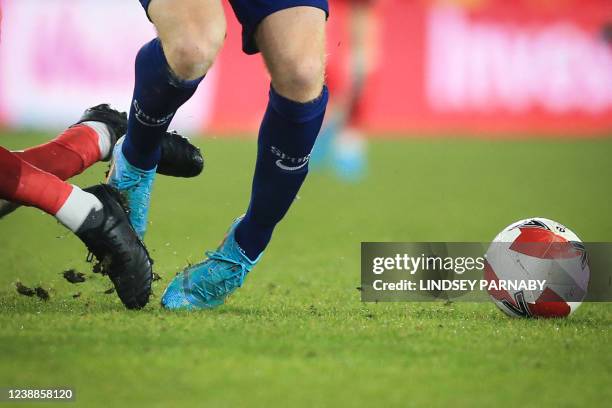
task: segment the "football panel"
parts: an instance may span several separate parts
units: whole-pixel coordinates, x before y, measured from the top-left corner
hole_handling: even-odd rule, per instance
[[[535,303],[528,303],[529,310],[534,317],[554,318],[567,317],[571,312],[571,306],[550,288],[546,288]]]

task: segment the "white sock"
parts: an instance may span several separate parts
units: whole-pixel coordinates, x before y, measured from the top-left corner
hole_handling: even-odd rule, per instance
[[[103,204],[99,201],[97,197],[90,193],[83,191],[78,187],[73,185],[73,189],[66,201],[55,216],[57,220],[69,229],[74,232],[78,230],[92,210],[99,210],[103,208]]]
[[[98,141],[100,153],[100,160],[106,159],[110,153],[111,141],[110,132],[107,125],[101,122],[93,121],[87,121],[82,123],[83,124],[90,127],[97,133],[98,137]]]

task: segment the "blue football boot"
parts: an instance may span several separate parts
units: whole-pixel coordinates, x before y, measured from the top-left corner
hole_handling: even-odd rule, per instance
[[[147,228],[151,192],[156,173],[156,168],[149,170],[142,170],[130,164],[122,153],[122,145],[125,137],[121,137],[117,142],[114,148],[108,176],[107,183],[118,190],[126,201],[128,208],[130,221],[134,229],[142,240]]]
[[[200,263],[189,267],[174,277],[164,293],[161,302],[163,307],[174,310],[192,310],[212,308],[223,304],[226,298],[242,285],[247,275],[261,258],[262,254],[254,261],[250,260],[236,242],[235,237],[235,229],[243,217],[239,217],[233,223],[224,239],[216,251],[206,251],[207,259]]]

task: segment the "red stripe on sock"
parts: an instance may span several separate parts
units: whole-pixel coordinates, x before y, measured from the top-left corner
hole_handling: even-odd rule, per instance
[[[44,171],[55,175],[61,179],[66,180],[81,173],[86,169],[101,159],[98,141],[98,136],[95,130],[85,125],[76,125],[66,130],[56,138],[49,142],[35,147],[29,148],[22,152],[15,152],[24,160],[38,168]]]
[[[72,186],[64,182],[57,177],[49,173],[45,172],[23,160],[17,155],[1,147],[0,148],[0,198],[26,205],[36,207],[52,215],[56,214],[65,202],[72,191]]]

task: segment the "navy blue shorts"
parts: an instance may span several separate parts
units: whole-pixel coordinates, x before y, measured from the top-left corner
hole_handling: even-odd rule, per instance
[[[328,0],[229,0],[236,16],[242,26],[243,51],[248,54],[254,54],[259,52],[254,40],[255,31],[259,23],[266,17],[278,11],[299,6],[309,6],[318,8],[324,10],[327,16],[329,13]],[[146,11],[151,0],[139,0]]]

